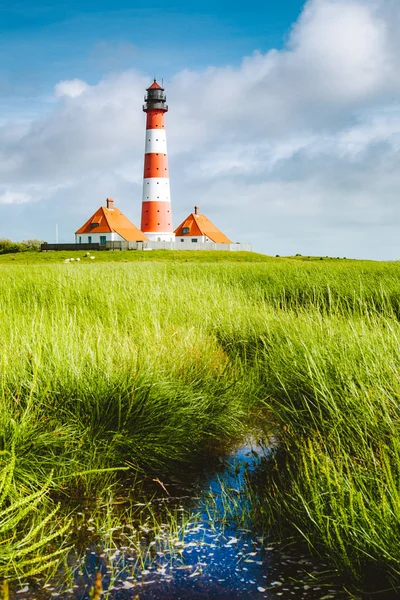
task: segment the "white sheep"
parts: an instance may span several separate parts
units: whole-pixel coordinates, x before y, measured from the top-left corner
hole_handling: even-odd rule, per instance
[[[68,264],[70,261],[70,259],[68,258],[64,260],[64,263]]]
[[[71,261],[69,262],[72,262],[76,259],[73,258],[68,259]]]
[[[90,252],[86,252],[84,256],[86,257],[90,257]]]
[[[90,256],[90,259],[93,260],[95,259],[95,256]]]
[[[80,262],[81,259],[80,258],[76,258],[76,261],[79,262]]]

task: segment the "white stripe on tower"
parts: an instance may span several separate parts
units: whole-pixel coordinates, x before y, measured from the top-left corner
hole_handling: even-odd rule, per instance
[[[147,129],[146,132],[145,153],[160,153],[166,155],[167,153],[166,133],[165,129],[160,130],[156,129]]]
[[[143,201],[152,200],[159,200],[165,202],[170,202],[170,189],[169,178],[144,178],[143,183]]]
[[[151,241],[175,241],[175,236],[173,232],[170,190],[168,167],[166,135],[164,124],[164,115],[168,110],[164,89],[155,82],[148,88],[143,109],[147,114],[145,147],[141,229]]]

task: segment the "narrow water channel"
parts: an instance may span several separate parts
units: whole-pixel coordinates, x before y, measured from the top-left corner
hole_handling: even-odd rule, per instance
[[[34,590],[28,586],[17,592],[19,600],[30,599],[58,598],[88,600],[97,577],[99,597],[115,600],[194,600],[211,599],[238,600],[247,598],[277,600],[288,598],[319,600],[333,600],[349,597],[337,586],[321,582],[320,573],[327,569],[327,565],[314,563],[308,556],[283,548],[278,544],[270,544],[256,531],[248,529],[240,518],[240,510],[245,510],[246,496],[243,492],[247,471],[255,469],[260,459],[270,450],[250,441],[239,447],[229,456],[222,460],[218,469],[213,468],[202,481],[188,488],[180,483],[169,484],[167,495],[152,501],[156,504],[170,505],[176,513],[186,514],[184,522],[167,544],[161,534],[151,541],[143,562],[139,565],[130,546],[88,548],[82,564],[76,570],[68,591],[62,591],[58,585],[50,583],[40,589]]]

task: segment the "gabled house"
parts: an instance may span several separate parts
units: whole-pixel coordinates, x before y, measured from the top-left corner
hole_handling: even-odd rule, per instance
[[[106,206],[101,206],[83,226],[75,232],[75,241],[77,244],[82,243],[95,243],[106,244],[107,241],[148,241],[148,239],[119,209],[114,206],[114,200],[108,197],[106,201]]]
[[[219,230],[205,215],[198,212],[199,208],[195,206],[195,211],[188,216],[175,231],[175,239],[177,243],[181,242],[190,241],[194,243],[214,242],[220,244],[230,244],[233,242]]]

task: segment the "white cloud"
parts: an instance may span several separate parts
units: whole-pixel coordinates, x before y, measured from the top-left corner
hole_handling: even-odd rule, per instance
[[[352,255],[376,257],[397,256],[397,229],[400,225],[398,194],[400,187],[400,44],[397,27],[400,23],[400,4],[391,0],[310,0],[291,31],[286,48],[247,56],[239,65],[178,72],[166,85],[170,111],[167,117],[168,139],[174,216],[177,225],[196,203],[232,238],[254,241],[258,250],[282,254],[291,252]],[[0,173],[7,190],[16,189],[43,209],[42,228],[60,220],[65,224],[65,240],[107,196],[113,196],[127,215],[139,223],[144,140],[143,92],[150,79],[132,70],[105,77],[95,86],[78,79],[58,82],[54,93],[62,99],[47,116],[32,120],[29,129],[10,123],[2,127],[0,138]],[[24,208],[18,219],[35,220],[35,211]],[[0,235],[8,234],[3,211],[0,220]],[[46,238],[46,229],[36,234]]]
[[[58,82],[55,87],[55,97],[64,97],[75,98],[79,96],[88,89],[88,85],[85,81],[78,79],[71,80],[66,80]]]
[[[27,194],[23,192],[16,192],[11,190],[7,190],[0,195],[0,204],[22,204],[27,203],[31,201],[31,197]]]
[[[308,75],[308,83],[312,82],[311,92],[324,96],[330,101],[364,101],[369,95],[380,92],[394,73],[389,41],[386,36],[386,24],[376,11],[378,3],[343,0],[315,0],[306,5],[304,12],[293,30],[289,45],[291,52],[286,55],[289,70],[293,70]]]

